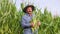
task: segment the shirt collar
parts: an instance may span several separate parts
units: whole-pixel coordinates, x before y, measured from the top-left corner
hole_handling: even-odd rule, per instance
[[[30,16],[28,15],[30,14],[26,13],[27,16]],[[33,17],[33,14],[32,15]]]

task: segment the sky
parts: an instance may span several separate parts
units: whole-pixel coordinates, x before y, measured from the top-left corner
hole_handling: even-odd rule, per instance
[[[44,8],[48,7],[47,8],[49,12],[50,11],[52,14],[53,15],[59,15],[60,17],[60,0],[18,0],[14,0],[14,3],[16,1],[16,6],[18,11],[20,9],[20,5],[22,2],[26,2],[26,6],[29,2],[29,4],[34,4],[34,6],[38,7],[36,8],[41,8],[42,14],[44,12]]]

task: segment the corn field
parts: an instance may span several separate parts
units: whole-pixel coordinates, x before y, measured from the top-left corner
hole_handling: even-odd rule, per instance
[[[21,27],[21,19],[24,14],[22,10],[19,10],[18,12],[16,7],[15,4],[11,3],[11,2],[9,2],[9,0],[0,0],[0,34],[23,34],[23,28]],[[41,9],[36,9],[34,12],[36,12],[36,10],[39,12],[39,14],[36,14],[40,16],[37,17],[37,19],[39,19],[41,21],[41,24],[38,31],[38,34],[60,34],[60,17],[59,16],[52,17],[52,14],[51,14],[52,13],[47,10],[47,8],[44,9],[44,13],[42,13]],[[24,6],[23,3],[21,3],[21,9],[23,9]],[[39,14],[40,14],[40,15]]]

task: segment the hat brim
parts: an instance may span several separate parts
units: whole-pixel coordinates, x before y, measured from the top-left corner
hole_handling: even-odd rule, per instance
[[[34,9],[35,11],[35,7],[33,5],[29,5],[27,6],[23,9],[24,14],[25,12],[26,14],[26,9],[29,7],[31,7],[33,12]]]

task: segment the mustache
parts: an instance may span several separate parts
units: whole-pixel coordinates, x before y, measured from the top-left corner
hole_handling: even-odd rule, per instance
[[[33,11],[28,11],[31,12]]]

